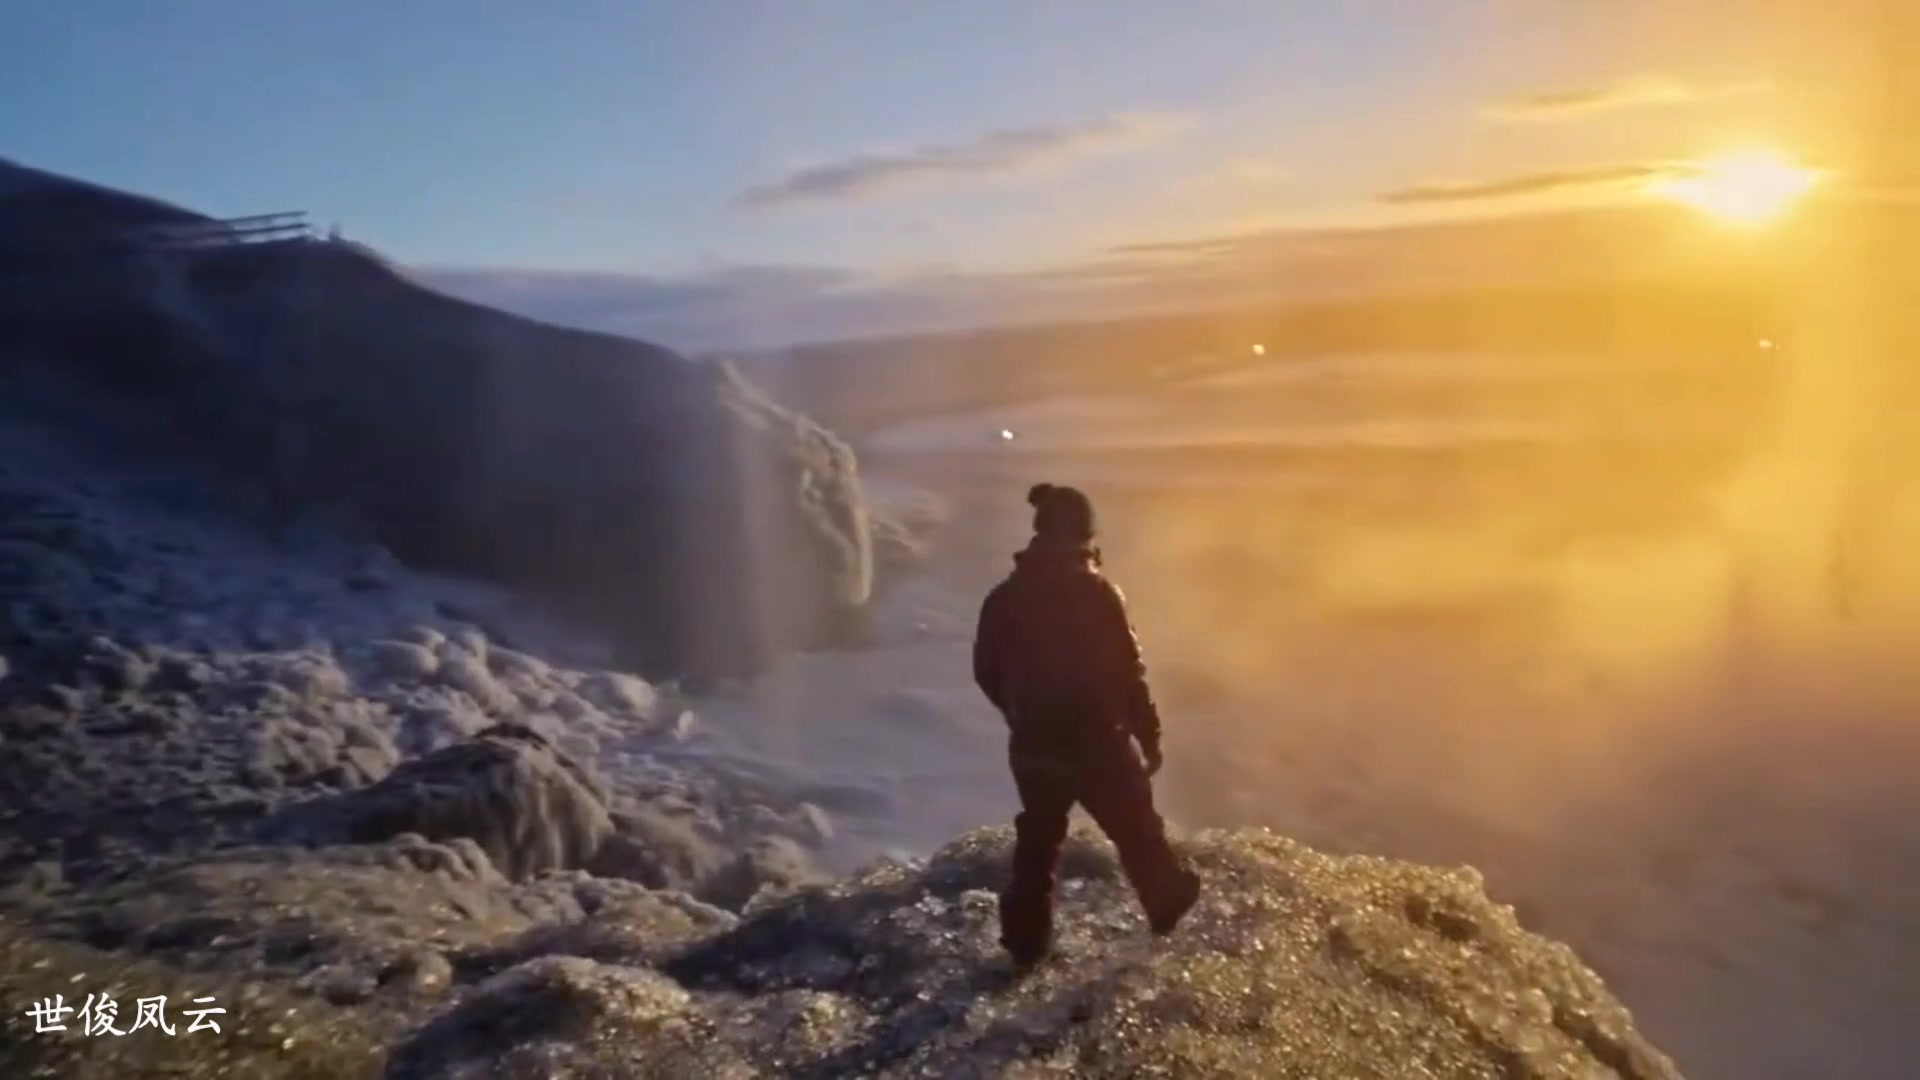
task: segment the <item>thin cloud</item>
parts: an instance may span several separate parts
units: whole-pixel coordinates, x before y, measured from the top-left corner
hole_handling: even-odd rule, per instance
[[[1627,186],[1672,176],[1676,170],[1673,165],[1621,164],[1587,168],[1539,172],[1485,181],[1415,185],[1382,193],[1377,197],[1380,202],[1397,205],[1470,202],[1590,189]]]
[[[891,272],[819,265],[720,265],[674,275],[472,267],[417,267],[413,278],[452,295],[554,323],[641,338],[686,350],[773,348],[797,342],[932,332],[998,324],[1057,322],[1165,312],[1198,312],[1239,305],[1404,293],[1437,287],[1494,286],[1557,280],[1572,272],[1602,278],[1645,272],[1661,238],[1696,219],[1661,206],[1626,206],[1364,228],[1282,228],[1117,245],[1091,256],[1050,266],[995,270],[932,266]]]
[[[1693,104],[1711,100],[1771,92],[1774,88],[1770,81],[1756,80],[1706,85],[1697,85],[1666,76],[1649,75],[1630,79],[1610,86],[1580,88],[1543,92],[1506,99],[1489,105],[1483,112],[1489,119],[1507,123],[1550,123],[1582,119],[1598,114],[1629,109]]]
[[[900,152],[864,154],[805,168],[744,190],[734,199],[739,206],[767,209],[803,203],[859,201],[913,185],[960,177],[1000,175],[1054,165],[1085,155],[1141,145],[1164,137],[1182,125],[1179,117],[1156,113],[1113,116],[1080,125],[996,130],[962,142],[927,145]]]
[[[1221,179],[1229,184],[1245,187],[1268,187],[1291,181],[1294,174],[1289,167],[1274,159],[1257,157],[1241,157],[1227,162],[1221,172]]]
[[[1166,256],[1186,257],[1223,254],[1236,250],[1245,240],[1239,236],[1221,236],[1186,240],[1132,242],[1113,246],[1108,249],[1109,254],[1122,257],[1143,256],[1151,257]]]

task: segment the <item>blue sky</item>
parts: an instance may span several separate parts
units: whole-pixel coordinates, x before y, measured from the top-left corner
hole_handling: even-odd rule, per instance
[[[1527,197],[1379,199],[1387,191],[1546,177],[1533,205],[1576,201],[1591,170],[1706,151],[1718,137],[1779,141],[1800,118],[1779,106],[1778,80],[1806,39],[1784,33],[1787,3],[1721,0],[1378,0],[1338,4],[1296,0],[973,0],[951,3],[747,0],[515,3],[481,0],[343,0],[328,4],[188,0],[68,0],[11,10],[0,46],[0,155],[226,215],[301,208],[413,266],[532,275],[626,275],[643,284],[1019,272],[1099,257],[1116,246],[1269,228],[1406,220],[1524,208]]]

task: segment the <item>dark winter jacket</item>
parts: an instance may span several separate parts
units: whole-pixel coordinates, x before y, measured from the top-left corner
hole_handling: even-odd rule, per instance
[[[1146,678],[1143,658],[1120,590],[1100,572],[1096,553],[1087,548],[1037,539],[1015,557],[1015,570],[989,593],[981,609],[973,656],[975,682],[1008,722],[1014,755],[1060,759],[1106,750],[1132,736],[1146,749],[1158,749],[1161,723]]]

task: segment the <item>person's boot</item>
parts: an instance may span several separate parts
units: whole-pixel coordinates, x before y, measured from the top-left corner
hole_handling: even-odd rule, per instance
[[[1051,950],[1051,944],[1048,940],[1013,942],[1003,937],[1002,944],[1006,949],[1015,968],[1023,971],[1037,966],[1049,957]]]
[[[1001,900],[1001,914],[1002,932],[999,942],[1007,951],[1016,967],[1023,970],[1035,966],[1046,959],[1051,952],[1052,938],[1052,922],[1050,906],[1035,911],[1030,902],[1009,901],[1004,895]]]
[[[1164,936],[1172,932],[1197,901],[1201,890],[1199,875],[1188,869],[1181,869],[1175,879],[1174,884],[1156,910],[1149,913],[1149,923],[1152,933],[1157,936]]]

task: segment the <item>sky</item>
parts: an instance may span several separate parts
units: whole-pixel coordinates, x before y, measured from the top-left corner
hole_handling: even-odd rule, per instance
[[[1071,0],[904,4],[842,1],[338,0],[334,3],[70,0],[11,10],[0,44],[0,156],[229,216],[300,208],[452,290],[564,319],[657,334],[681,346],[862,331],[875,306],[845,305],[845,317],[801,310],[835,294],[897,300],[933,321],[1017,306],[1006,292],[1150,250],[1232,237],[1402,224],[1618,202],[1648,168],[1746,144],[1833,155],[1833,90],[1872,47],[1862,21],[1887,0],[1551,0]]]

